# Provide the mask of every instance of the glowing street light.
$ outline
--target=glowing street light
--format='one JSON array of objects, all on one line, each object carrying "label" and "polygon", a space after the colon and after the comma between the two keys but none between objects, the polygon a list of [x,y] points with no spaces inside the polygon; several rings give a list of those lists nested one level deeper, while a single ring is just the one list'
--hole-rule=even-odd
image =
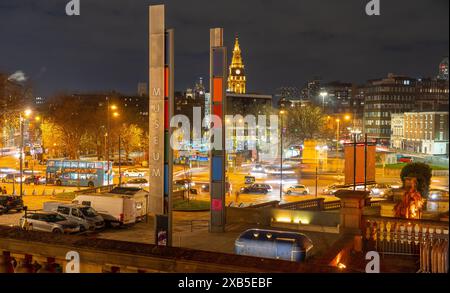
[{"label": "glowing street light", "polygon": [[338,152],[339,145],[340,129],[340,121],[342,121],[338,118],[339,119],[336,119],[337,126],[336,131],[336,152]]},{"label": "glowing street light", "polygon": [[327,95],[329,94],[325,91],[321,91],[323,92],[320,92],[320,97],[321,95],[322,99],[323,104],[322,102],[323,108],[324,111],[325,107],[325,97],[329,96]]}]

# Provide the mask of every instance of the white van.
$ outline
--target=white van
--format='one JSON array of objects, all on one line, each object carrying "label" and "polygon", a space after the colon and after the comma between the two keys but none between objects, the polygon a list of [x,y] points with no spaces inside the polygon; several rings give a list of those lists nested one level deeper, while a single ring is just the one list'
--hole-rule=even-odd
[{"label": "white van", "polygon": [[123,196],[132,198],[135,200],[136,218],[136,222],[143,221],[146,217],[148,213],[149,200],[149,192],[140,188],[134,187],[120,187],[115,187],[109,192],[102,195]]},{"label": "white van", "polygon": [[75,198],[72,203],[90,206],[96,210],[102,217],[106,223],[123,225],[132,224],[136,223],[136,217],[135,200],[131,197],[108,195],[104,195],[101,194],[97,195],[80,195]]}]

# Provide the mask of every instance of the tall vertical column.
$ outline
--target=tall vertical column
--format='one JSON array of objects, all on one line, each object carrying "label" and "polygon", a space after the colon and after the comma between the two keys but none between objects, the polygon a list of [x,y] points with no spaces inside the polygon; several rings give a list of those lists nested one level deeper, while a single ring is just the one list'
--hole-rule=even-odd
[{"label": "tall vertical column", "polygon": [[170,125],[170,121],[174,114],[174,29],[168,29],[165,34],[165,81],[164,94],[165,98],[164,103],[165,103],[164,110],[164,154],[164,214],[168,216],[168,238],[167,245],[172,246],[172,212],[173,206],[172,202],[173,168],[173,150],[170,144],[170,139],[172,132]]},{"label": "tall vertical column", "polygon": [[[227,61],[227,54],[226,49],[223,45],[223,28],[214,28],[210,30],[210,81],[211,103],[211,114],[216,116],[216,119],[212,119],[212,132],[216,135],[221,135],[221,138],[212,136],[211,146],[210,163],[210,171],[211,175],[210,180],[211,211],[210,228],[211,232],[225,232],[225,196],[226,174],[225,158],[226,154],[225,147],[225,121],[224,116],[226,113],[226,90],[227,72],[226,67]],[[221,139],[221,146],[216,149],[213,142],[218,139]],[[219,117],[219,121],[215,120]]]},{"label": "tall vertical column", "polygon": [[173,30],[165,31],[164,5],[155,5],[149,7],[149,31],[150,35],[149,42],[149,141],[149,186],[150,191],[149,200],[149,211],[156,215],[155,226],[155,243],[159,245],[171,245],[171,223],[170,218],[171,214],[172,168],[172,153],[170,145],[170,119],[173,114],[174,77],[173,36]]}]

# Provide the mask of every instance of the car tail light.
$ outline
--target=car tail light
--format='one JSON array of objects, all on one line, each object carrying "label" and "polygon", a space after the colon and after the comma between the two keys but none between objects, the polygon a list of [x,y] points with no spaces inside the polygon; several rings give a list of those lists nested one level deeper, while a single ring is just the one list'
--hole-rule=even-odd
[{"label": "car tail light", "polygon": [[120,214],[120,218],[119,218],[122,223],[124,220],[124,214]]}]

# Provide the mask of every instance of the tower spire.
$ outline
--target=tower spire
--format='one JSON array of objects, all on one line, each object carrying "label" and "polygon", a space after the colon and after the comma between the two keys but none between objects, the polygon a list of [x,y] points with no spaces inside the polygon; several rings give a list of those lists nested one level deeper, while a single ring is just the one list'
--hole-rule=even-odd
[{"label": "tower spire", "polygon": [[234,48],[233,51],[232,61],[229,69],[228,86],[228,91],[237,93],[241,94],[245,94],[246,90],[246,86],[245,67],[243,63],[241,51],[239,41],[238,35],[236,35]]}]

